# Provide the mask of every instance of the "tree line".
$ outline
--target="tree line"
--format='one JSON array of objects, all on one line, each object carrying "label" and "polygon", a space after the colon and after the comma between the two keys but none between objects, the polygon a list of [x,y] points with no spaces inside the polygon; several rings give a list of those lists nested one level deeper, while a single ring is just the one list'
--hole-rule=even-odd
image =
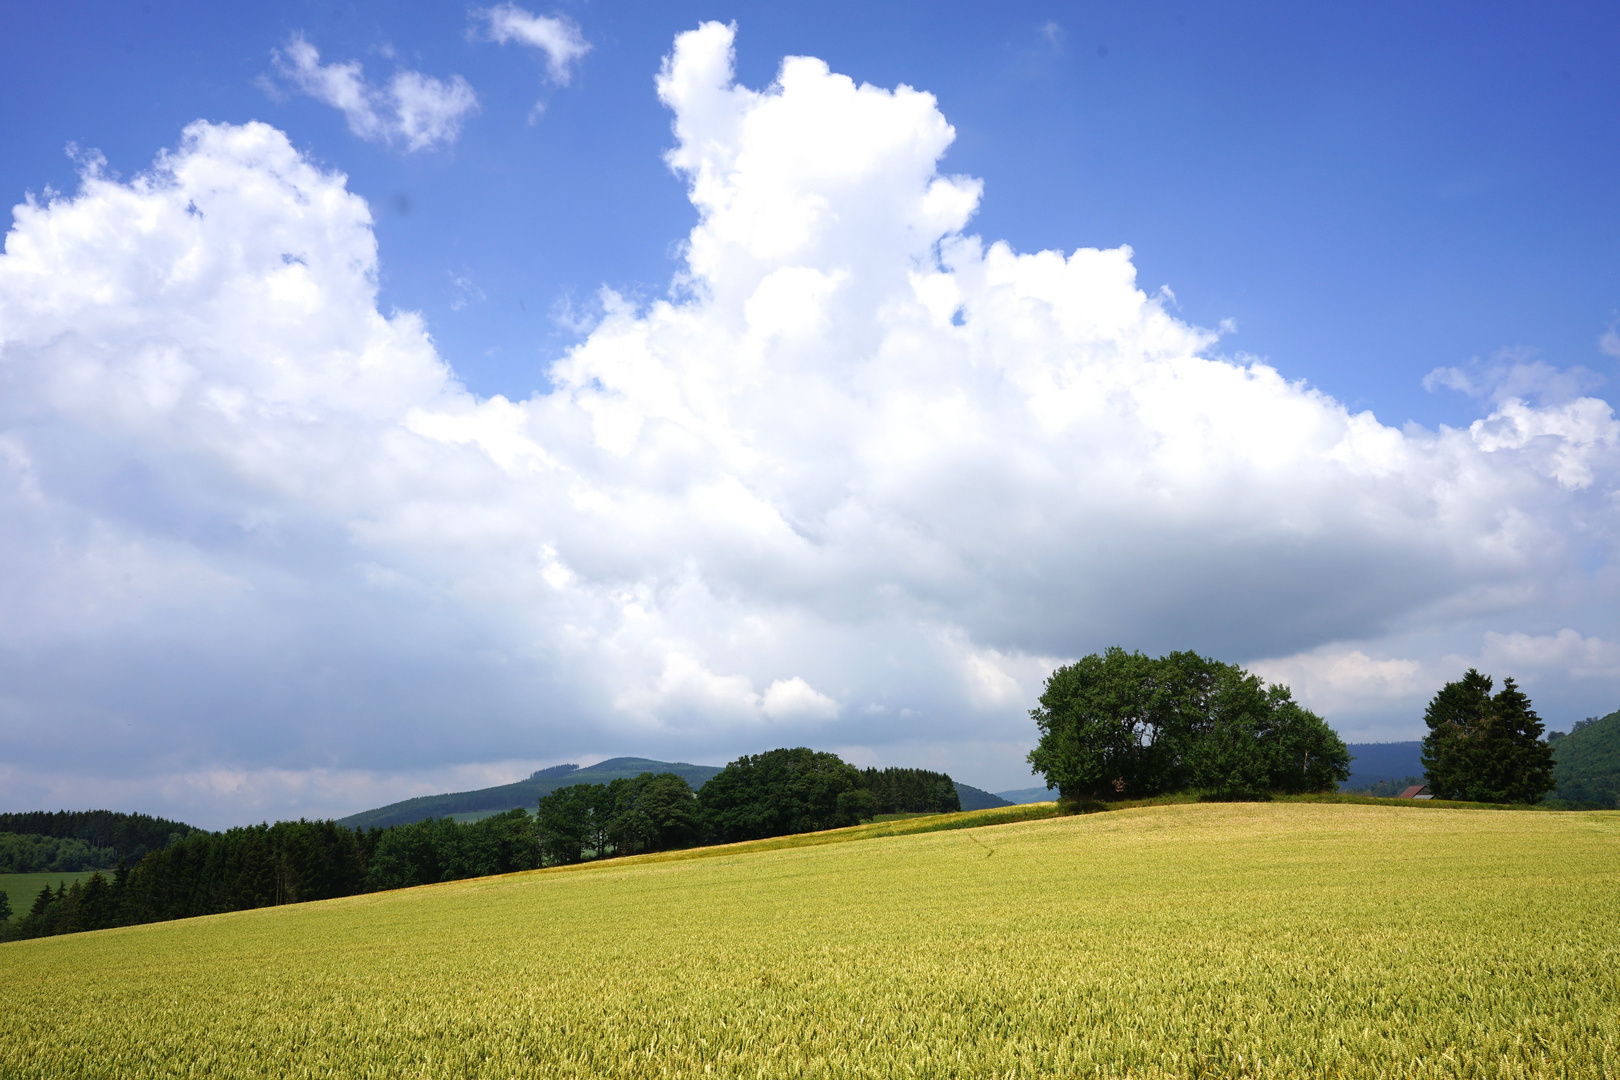
[{"label": "tree line", "polygon": [[91,869],[110,870],[119,860],[113,849],[94,847],[82,840],[33,834],[0,833],[0,873],[10,874],[29,873],[74,873]]},{"label": "tree line", "polygon": [[140,859],[146,852],[163,848],[174,840],[200,831],[187,824],[149,815],[93,810],[81,811],[0,813],[0,834],[20,834],[79,841],[92,848],[111,852],[114,862],[120,859],[130,862]]},{"label": "tree line", "polygon": [[[1116,647],[1054,670],[1032,714],[1041,738],[1027,760],[1067,799],[1137,798],[1191,790],[1216,798],[1255,798],[1274,793],[1329,791],[1349,776],[1349,750],[1327,723],[1295,702],[1286,686],[1270,685],[1239,667],[1183,651],[1155,658]],[[1444,685],[1427,706],[1421,757],[1429,790],[1436,798],[1499,803],[1538,803],[1555,787],[1554,754],[1530,700],[1510,677],[1494,694],[1494,679],[1471,668],[1461,679]],[[1416,777],[1390,784],[1387,793],[1396,794]]]},{"label": "tree line", "polygon": [[954,812],[961,809],[955,786],[948,774],[919,769],[857,769],[830,753],[794,748],[742,756],[694,791],[680,775],[645,773],[634,779],[617,779],[608,784],[577,784],[557,790],[539,800],[536,827],[545,864],[579,862],[585,858],[624,855],[704,844],[723,843],[843,827],[869,820],[877,814]]},{"label": "tree line", "polygon": [[670,772],[564,788],[540,798],[534,818],[521,808],[462,825],[447,817],[385,828],[351,829],[331,821],[295,821],[235,828],[216,833],[171,830],[171,841],[133,862],[120,860],[110,874],[42,890],[27,911],[7,927],[7,938],[37,937],[307,901],[574,863],[584,860],[843,826],[886,812],[937,812],[937,808],[956,809],[953,781],[943,773],[907,769],[859,770],[830,754],[797,747],[738,758],[695,792],[682,777]]}]

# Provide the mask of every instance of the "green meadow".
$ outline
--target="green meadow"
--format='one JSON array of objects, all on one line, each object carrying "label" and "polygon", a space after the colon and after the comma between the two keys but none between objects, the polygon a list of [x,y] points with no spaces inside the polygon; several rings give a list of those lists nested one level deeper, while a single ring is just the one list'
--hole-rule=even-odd
[{"label": "green meadow", "polygon": [[837,833],[636,858],[1,945],[0,1075],[11,1077],[1379,1077],[1620,1077],[1620,812],[1512,813],[1344,802],[1164,804],[1057,818],[1051,806],[875,824]]}]

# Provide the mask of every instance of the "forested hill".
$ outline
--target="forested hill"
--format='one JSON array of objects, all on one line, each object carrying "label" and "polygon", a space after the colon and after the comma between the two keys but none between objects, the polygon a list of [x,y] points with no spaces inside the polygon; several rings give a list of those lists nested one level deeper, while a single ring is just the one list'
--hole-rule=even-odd
[{"label": "forested hill", "polygon": [[994,808],[1013,805],[1010,801],[984,790],[956,782],[955,787],[960,800],[961,809],[965,811]]},{"label": "forested hill", "polygon": [[16,834],[80,841],[93,848],[110,850],[114,858],[133,862],[149,851],[162,849],[172,842],[199,830],[187,824],[142,814],[123,813],[104,810],[39,812],[0,813],[0,833]]},{"label": "forested hill", "polygon": [[1550,735],[1555,757],[1553,774],[1558,786],[1552,796],[1577,804],[1590,803],[1612,808],[1620,806],[1620,710],[1606,716],[1577,723],[1568,735]]},{"label": "forested hill", "polygon": [[621,757],[607,760],[584,768],[565,764],[538,771],[526,779],[510,784],[471,791],[419,797],[363,812],[341,819],[339,824],[360,828],[400,825],[461,813],[494,812],[521,808],[532,811],[541,797],[557,789],[577,784],[607,784],[616,779],[632,779],[644,772],[673,773],[682,777],[695,789],[721,771],[720,767],[685,763],[673,763],[633,757]]}]

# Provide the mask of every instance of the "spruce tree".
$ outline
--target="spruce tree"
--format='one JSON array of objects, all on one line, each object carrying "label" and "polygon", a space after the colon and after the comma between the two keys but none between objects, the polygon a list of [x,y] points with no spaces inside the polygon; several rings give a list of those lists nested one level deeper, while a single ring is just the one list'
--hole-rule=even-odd
[{"label": "spruce tree", "polygon": [[1481,802],[1538,802],[1556,785],[1551,776],[1552,749],[1541,737],[1544,729],[1529,700],[1511,678],[1505,679],[1502,690],[1492,697],[1493,679],[1471,668],[1460,681],[1445,684],[1430,703],[1424,717],[1430,733],[1423,739],[1422,759],[1429,788],[1436,797]]},{"label": "spruce tree", "polygon": [[29,916],[37,918],[45,914],[58,897],[47,883],[36,897],[30,909]]},{"label": "spruce tree", "polygon": [[1552,776],[1553,754],[1552,747],[1541,738],[1545,727],[1531,706],[1529,698],[1519,690],[1512,678],[1505,678],[1502,689],[1493,699],[1485,734],[1486,753],[1477,797],[1480,801],[1537,803],[1556,785]]},{"label": "spruce tree", "polygon": [[1462,680],[1446,684],[1430,702],[1423,718],[1430,732],[1423,740],[1421,757],[1428,786],[1435,797],[1446,799],[1467,799],[1470,780],[1479,772],[1483,728],[1490,710],[1493,679],[1470,668]]}]

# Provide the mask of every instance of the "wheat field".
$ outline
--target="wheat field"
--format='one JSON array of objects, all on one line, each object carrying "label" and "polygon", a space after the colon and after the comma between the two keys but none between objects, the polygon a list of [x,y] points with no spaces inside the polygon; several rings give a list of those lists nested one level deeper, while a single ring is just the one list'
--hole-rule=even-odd
[{"label": "wheat field", "polygon": [[0,946],[0,984],[12,988],[0,1017],[0,1075],[8,1077],[1079,1077],[1083,1076],[1612,1077],[1620,1067],[1620,813],[1506,813],[1307,803],[1175,805],[802,847],[712,849],[699,857],[628,860]]}]

